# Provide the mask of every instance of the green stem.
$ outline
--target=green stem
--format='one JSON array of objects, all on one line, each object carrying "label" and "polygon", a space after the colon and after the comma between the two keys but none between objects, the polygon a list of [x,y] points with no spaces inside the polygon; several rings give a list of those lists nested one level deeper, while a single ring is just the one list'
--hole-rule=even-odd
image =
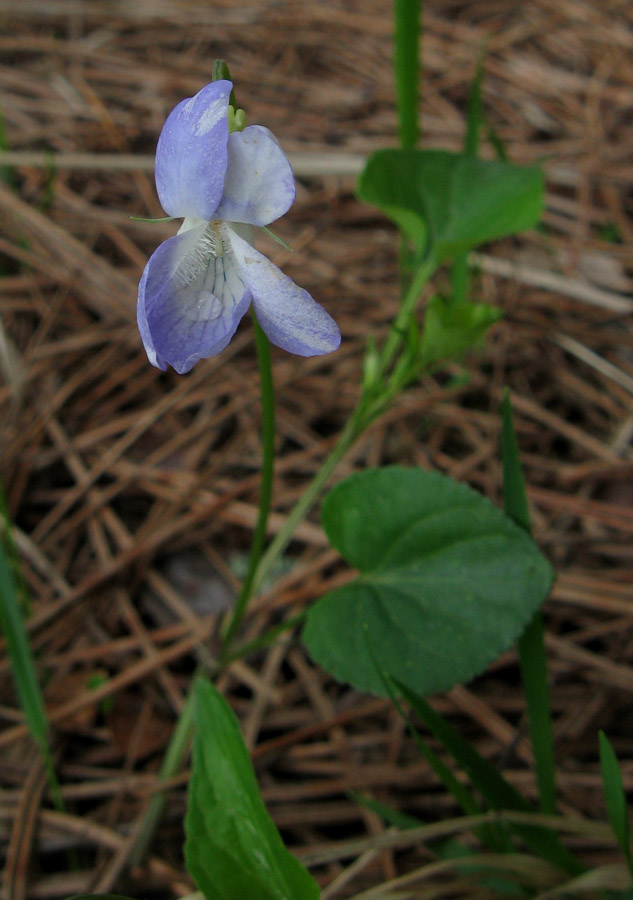
[{"label": "green stem", "polygon": [[281,528],[261,558],[253,582],[253,591],[257,590],[262,584],[289,543],[296,528],[308,513],[339,462],[352,445],[364,428],[360,420],[357,407],[342,432],[336,445],[302,495],[290,512]]},{"label": "green stem", "polygon": [[[194,697],[193,686],[196,682],[194,677],[182,711],[174,729],[159,771],[157,780],[159,784],[168,782],[180,769],[190,746],[193,729]],[[167,798],[166,791],[157,791],[150,799],[139,831],[134,843],[134,847],[129,856],[129,864],[131,868],[141,863],[148,849],[163,813]]]},{"label": "green stem", "polygon": [[[266,538],[266,527],[271,503],[274,465],[274,389],[269,341],[252,311],[262,394],[262,432],[263,456],[258,519],[252,541],[247,572],[230,621],[224,636],[220,665],[237,654],[229,654],[231,644],[242,620],[253,592],[254,578]],[[179,771],[189,747],[194,727],[194,711],[193,692],[194,678],[183,709],[177,722],[159,772],[158,783],[165,783]],[[144,857],[162,815],[166,801],[165,792],[156,792],[150,800],[130,859],[132,864],[138,864]]]},{"label": "green stem", "polygon": [[[296,528],[309,512],[339,462],[366,428],[393,398],[393,392],[387,387],[380,397],[370,402],[363,394],[341,433],[335,446],[287,517],[283,525],[261,558],[253,580],[252,588],[255,592],[262,584],[289,543]],[[423,289],[435,268],[435,261],[430,258],[419,267],[399,310],[379,357],[379,372],[381,377],[385,376],[402,342],[408,322]]]},{"label": "green stem", "polygon": [[[404,149],[414,149],[420,140],[419,114],[420,54],[421,34],[420,30],[421,0],[394,0],[394,73],[400,145]],[[400,234],[399,265],[402,295],[407,291],[411,280],[412,256],[410,242],[405,235]]]},{"label": "green stem", "polygon": [[422,291],[436,268],[436,263],[434,257],[427,257],[419,266],[401,304],[400,308],[388,335],[380,355],[380,373],[385,375],[394,358],[401,344],[411,316],[420,297]]},{"label": "green stem", "polygon": [[274,472],[275,430],[274,388],[269,341],[257,320],[254,310],[252,311],[260,378],[262,403],[262,474],[260,490],[258,519],[252,541],[247,571],[228,626],[224,635],[221,659],[224,660],[228,652],[246,612],[250,600],[254,592],[256,575],[266,538],[267,523],[271,505]]},{"label": "green stem", "polygon": [[395,0],[394,11],[394,67],[397,107],[398,111],[400,144],[404,148],[412,148],[417,145],[420,134],[419,124],[420,38],[421,0]]}]

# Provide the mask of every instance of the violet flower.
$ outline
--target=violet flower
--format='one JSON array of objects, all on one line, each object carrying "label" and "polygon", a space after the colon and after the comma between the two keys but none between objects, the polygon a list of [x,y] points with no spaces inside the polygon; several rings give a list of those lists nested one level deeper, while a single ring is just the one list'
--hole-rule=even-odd
[{"label": "violet flower", "polygon": [[326,354],[338,348],[341,334],[335,322],[318,303],[253,246],[255,226],[267,226],[288,211],[296,196],[295,182],[289,162],[269,129],[255,125],[238,130],[245,115],[229,106],[232,82],[220,79],[205,86],[198,94],[179,103],[167,118],[157,145],[155,173],[158,195],[166,214],[185,219],[178,233],[161,244],[148,261],[139,284],[137,316],[140,333],[150,362],[164,371],[168,364],[181,374],[189,371],[198,360],[216,355],[226,347],[252,302],[258,321],[272,343],[292,353],[307,356]]}]

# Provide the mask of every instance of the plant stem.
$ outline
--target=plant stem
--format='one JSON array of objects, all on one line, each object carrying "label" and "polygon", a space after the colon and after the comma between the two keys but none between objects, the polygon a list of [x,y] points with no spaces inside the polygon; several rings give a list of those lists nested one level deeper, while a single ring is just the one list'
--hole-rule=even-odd
[{"label": "plant stem", "polygon": [[384,376],[400,346],[410,318],[420,297],[422,291],[436,268],[436,263],[434,257],[427,257],[419,266],[405,295],[380,354],[380,372]]},{"label": "plant stem", "polygon": [[412,148],[417,145],[419,138],[419,98],[420,64],[419,56],[420,36],[421,0],[395,0],[394,7],[394,69],[399,128],[400,143],[403,148]]},{"label": "plant stem", "polygon": [[271,505],[274,471],[275,431],[274,388],[269,341],[257,320],[254,310],[252,311],[260,378],[262,403],[262,474],[260,490],[258,519],[251,546],[247,571],[228,626],[224,635],[221,659],[225,658],[243,619],[255,588],[255,579],[266,538],[267,523]]},{"label": "plant stem", "polygon": [[[309,512],[339,462],[366,428],[392,399],[392,392],[387,388],[378,399],[368,404],[366,396],[362,396],[340,435],[337,443],[289,514],[284,524],[262,556],[254,576],[252,587],[254,592],[259,588],[289,543],[296,528]],[[382,377],[386,374],[402,341],[407,324],[423,289],[435,268],[435,261],[429,258],[419,267],[399,310],[379,357],[379,372]]]},{"label": "plant stem", "polygon": [[[420,140],[419,114],[420,56],[421,35],[420,26],[422,0],[394,0],[394,75],[400,145],[403,149],[414,149]],[[405,295],[411,279],[412,253],[410,243],[405,234],[400,234],[399,265],[401,293]]]},{"label": "plant stem", "polygon": [[[167,782],[179,771],[189,747],[193,730],[194,695],[193,688],[195,681],[194,676],[182,711],[172,734],[158,774],[157,783]],[[153,794],[148,803],[140,829],[135,840],[133,849],[129,856],[129,866],[133,867],[141,863],[148,849],[163,813],[167,797],[165,791],[160,791]]]},{"label": "plant stem", "polygon": [[253,590],[257,590],[270,572],[290,541],[297,526],[307,515],[338,463],[360,434],[364,427],[361,423],[357,408],[342,431],[337,443],[287,517],[283,525],[261,558],[254,577]]},{"label": "plant stem", "polygon": [[[258,519],[252,541],[247,572],[230,621],[224,636],[219,667],[236,654],[230,654],[230,646],[242,620],[253,592],[254,578],[266,538],[266,528],[271,503],[274,466],[274,440],[275,434],[274,411],[274,388],[269,341],[252,311],[261,386],[262,404],[262,476],[260,490]],[[189,747],[194,726],[194,711],[193,692],[194,678],[183,709],[177,722],[160,769],[158,782],[166,782],[178,772]],[[130,859],[132,865],[139,863],[146,853],[162,814],[166,800],[165,792],[158,792],[149,801]]]}]

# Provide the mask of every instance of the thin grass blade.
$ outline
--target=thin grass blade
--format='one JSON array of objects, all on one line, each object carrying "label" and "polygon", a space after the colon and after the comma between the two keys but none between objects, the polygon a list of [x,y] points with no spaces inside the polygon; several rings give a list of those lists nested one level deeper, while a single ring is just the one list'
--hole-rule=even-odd
[{"label": "thin grass blade", "polygon": [[[535,615],[518,641],[518,647],[522,680],[528,715],[531,741],[534,755],[541,810],[546,813],[556,813],[555,763],[548,676],[544,639],[542,615],[539,610]],[[531,526],[528,503],[509,396],[506,391],[503,403],[501,444],[503,468],[503,491],[505,512],[530,534]]]},{"label": "thin grass blade", "polygon": [[[394,679],[398,691],[410,705],[426,726],[444,745],[470,780],[473,785],[484,797],[489,805],[496,810],[516,810],[526,812],[534,811],[525,798],[499,773],[497,769],[476,751],[446,720],[433,710],[426,700],[413,692],[400,682]],[[550,830],[540,827],[514,824],[511,829],[546,860],[572,875],[585,871],[585,867],[565,848],[556,834]]]},{"label": "thin grass blade", "polygon": [[35,664],[23,618],[21,598],[11,552],[10,524],[5,515],[6,507],[3,502],[0,510],[3,520],[0,535],[0,627],[4,635],[17,693],[29,729],[40,750],[46,766],[49,781],[55,804],[58,809],[64,809],[56,776],[48,739],[49,730],[46,712],[37,676]]}]

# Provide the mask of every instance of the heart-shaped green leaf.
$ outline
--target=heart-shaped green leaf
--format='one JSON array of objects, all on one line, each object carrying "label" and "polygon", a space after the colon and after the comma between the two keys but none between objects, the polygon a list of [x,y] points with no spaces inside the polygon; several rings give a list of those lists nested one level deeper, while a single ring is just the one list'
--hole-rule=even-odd
[{"label": "heart-shaped green leaf", "polygon": [[195,687],[195,730],[192,773],[185,826],[186,830],[185,855],[188,869],[200,891],[210,900],[243,900],[248,897],[266,900],[318,900],[319,888],[308,872],[286,848],[263,803],[248,752],[244,744],[238,723],[229,706],[213,685],[200,679]]},{"label": "heart-shaped green leaf", "polygon": [[539,168],[514,165],[503,161],[485,161],[468,155],[436,150],[411,150],[385,149],[372,154],[359,178],[358,194],[364,202],[378,207],[408,235],[418,250],[432,256],[438,264],[490,241],[533,227],[539,220],[543,205],[543,175]]},{"label": "heart-shaped green leaf", "polygon": [[551,568],[529,536],[479,493],[438,473],[396,467],[363,471],[339,484],[325,498],[322,513],[323,525],[332,545],[362,574],[353,582],[323,597],[310,610],[303,638],[314,660],[340,680],[382,696],[386,692],[377,665],[421,695],[448,689],[471,678],[512,645],[548,594],[553,580]]}]

